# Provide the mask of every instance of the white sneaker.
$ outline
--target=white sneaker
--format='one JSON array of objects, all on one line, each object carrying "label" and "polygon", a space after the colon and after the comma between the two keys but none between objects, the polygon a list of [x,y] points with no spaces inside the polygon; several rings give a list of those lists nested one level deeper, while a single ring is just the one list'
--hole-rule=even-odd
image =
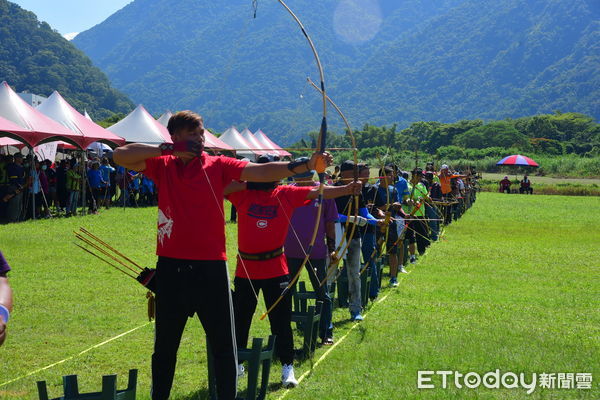
[{"label": "white sneaker", "polygon": [[405,266],[400,266],[398,272],[403,273],[408,273],[408,271],[403,267]]},{"label": "white sneaker", "polygon": [[294,375],[294,369],[292,364],[283,364],[282,369],[282,385],[287,388],[294,387],[298,386],[298,382],[296,379]]},{"label": "white sneaker", "polygon": [[243,365],[244,364],[238,364],[237,367],[237,374],[238,378],[241,377],[243,377],[245,373],[245,369]]}]

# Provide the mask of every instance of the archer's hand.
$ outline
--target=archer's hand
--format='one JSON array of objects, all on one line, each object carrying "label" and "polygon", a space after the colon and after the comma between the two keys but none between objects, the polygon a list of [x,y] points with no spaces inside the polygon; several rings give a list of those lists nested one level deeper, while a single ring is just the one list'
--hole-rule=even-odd
[{"label": "archer's hand", "polygon": [[388,225],[392,221],[387,221],[384,219],[378,219],[377,222],[377,226],[380,227],[384,227]]},{"label": "archer's hand", "polygon": [[406,201],[405,199],[405,204],[411,206],[417,205],[416,204],[415,200],[411,199],[407,199]]},{"label": "archer's hand", "polygon": [[347,185],[346,186],[350,195],[355,195],[355,196],[360,194],[362,189],[362,184],[359,180],[358,182],[352,182]]},{"label": "archer's hand", "polygon": [[203,143],[195,141],[183,141],[181,142],[176,142],[172,144],[168,143],[164,143],[159,146],[162,155],[173,155],[182,159],[187,160],[197,157],[201,156],[203,149]]},{"label": "archer's hand", "polygon": [[314,152],[307,164],[308,170],[315,170],[319,173],[324,173],[327,167],[333,165],[333,156],[327,152],[322,153]]},{"label": "archer's hand", "polygon": [[367,219],[361,216],[355,216],[357,217],[351,216],[349,217],[348,218],[348,222],[352,224],[355,224],[360,227],[365,227],[363,226],[367,225]]},{"label": "archer's hand", "polygon": [[336,252],[334,251],[329,254],[330,260],[330,266],[332,265],[336,265],[338,264],[340,260],[338,257]]}]

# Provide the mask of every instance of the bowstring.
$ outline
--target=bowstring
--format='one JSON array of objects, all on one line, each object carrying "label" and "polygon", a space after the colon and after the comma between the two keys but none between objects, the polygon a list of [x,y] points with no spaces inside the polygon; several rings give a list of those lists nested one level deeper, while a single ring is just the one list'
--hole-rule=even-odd
[{"label": "bowstring", "polygon": [[[219,201],[217,197],[211,182],[205,169],[203,164],[201,168],[206,178],[210,189],[214,199],[216,203],[220,213],[223,218],[223,222],[226,220],[223,208],[223,203]],[[242,266],[250,284],[253,293],[258,303],[259,299],[258,292],[256,291],[244,262],[242,258],[238,256],[236,258]],[[254,312],[256,314],[256,308]]]}]

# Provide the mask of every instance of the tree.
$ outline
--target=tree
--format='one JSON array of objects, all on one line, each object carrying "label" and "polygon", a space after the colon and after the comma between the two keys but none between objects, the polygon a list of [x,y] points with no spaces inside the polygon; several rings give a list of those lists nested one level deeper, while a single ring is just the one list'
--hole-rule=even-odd
[{"label": "tree", "polygon": [[480,149],[488,147],[500,146],[503,147],[516,147],[525,150],[530,147],[526,136],[522,134],[508,121],[497,121],[478,127],[474,128],[456,136],[453,141],[453,144],[466,148],[476,148]]}]

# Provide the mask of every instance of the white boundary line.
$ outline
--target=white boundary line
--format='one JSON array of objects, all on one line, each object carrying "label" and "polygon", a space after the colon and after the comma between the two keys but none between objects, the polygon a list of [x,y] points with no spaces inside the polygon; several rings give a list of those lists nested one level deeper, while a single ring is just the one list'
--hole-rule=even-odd
[{"label": "white boundary line", "polygon": [[102,346],[112,341],[124,336],[148,325],[154,322],[152,321],[139,326],[118,335],[105,341],[90,347],[76,354],[59,361],[38,369],[21,376],[0,384],[0,388],[4,386],[40,372],[51,368],[57,365],[61,364],[74,358],[82,355],[92,350]]},{"label": "white boundary line", "polygon": [[[318,359],[310,369],[301,375],[298,379],[298,383],[302,382],[320,363],[326,356],[345,340],[345,338],[361,323],[355,323],[348,331],[347,333],[338,340]],[[392,290],[382,298],[376,301],[374,304],[375,305],[384,301],[395,291]],[[276,400],[281,400],[285,398],[288,393],[294,389],[286,389]],[[365,317],[370,313],[370,309],[364,316]]]}]

